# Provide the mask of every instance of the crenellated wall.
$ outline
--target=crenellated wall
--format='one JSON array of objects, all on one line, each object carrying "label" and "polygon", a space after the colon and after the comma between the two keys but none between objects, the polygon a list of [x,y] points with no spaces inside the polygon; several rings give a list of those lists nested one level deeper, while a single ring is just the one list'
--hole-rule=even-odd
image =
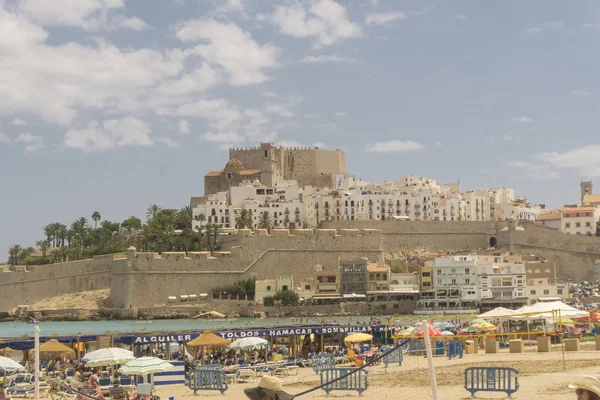
[{"label": "crenellated wall", "polygon": [[0,311],[5,311],[22,304],[30,304],[51,297],[71,293],[81,292],[89,290],[105,289],[110,287],[114,259],[113,255],[96,258],[56,264],[24,267],[20,266],[12,269],[16,271],[7,271],[0,269]]},{"label": "crenellated wall", "polygon": [[249,278],[264,279],[285,275],[292,275],[297,282],[313,276],[315,264],[320,264],[328,268],[337,268],[339,258],[364,256],[375,262],[383,262],[381,247],[381,232],[371,229],[350,231],[320,230],[298,229],[291,233],[286,230],[273,230],[270,234],[259,230],[244,239],[244,246],[234,247],[229,252],[191,253],[186,257],[184,253],[163,253],[159,256],[153,253],[129,252],[127,261],[116,262],[113,268],[113,281],[109,303],[112,308],[136,308],[157,306],[167,303],[168,297],[189,294],[209,293],[215,287],[232,284],[236,281]]}]

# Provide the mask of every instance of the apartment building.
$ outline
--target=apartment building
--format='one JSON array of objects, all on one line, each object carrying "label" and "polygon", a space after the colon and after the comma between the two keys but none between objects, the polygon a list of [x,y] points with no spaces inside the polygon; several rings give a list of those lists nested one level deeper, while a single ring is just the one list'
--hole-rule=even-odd
[{"label": "apartment building", "polygon": [[596,234],[596,230],[599,213],[597,207],[574,207],[570,208],[565,208],[561,210],[561,231],[566,233],[591,236]]}]

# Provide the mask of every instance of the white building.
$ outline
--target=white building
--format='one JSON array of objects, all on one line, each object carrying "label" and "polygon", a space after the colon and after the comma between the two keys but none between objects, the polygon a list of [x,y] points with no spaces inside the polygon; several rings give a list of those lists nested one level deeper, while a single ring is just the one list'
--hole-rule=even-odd
[{"label": "white building", "polygon": [[277,292],[282,291],[293,290],[293,277],[278,277],[275,279],[257,280],[255,283],[255,302],[259,304],[264,304],[264,297],[273,297]]},{"label": "white building", "polygon": [[389,291],[391,292],[414,293],[418,293],[419,289],[418,273],[394,273],[390,273],[390,278]]},{"label": "white building", "polygon": [[591,236],[596,234],[597,221],[599,216],[598,209],[595,207],[578,207],[576,208],[566,208],[561,210],[561,231],[566,233]]},{"label": "white building", "polygon": [[514,261],[510,262],[506,260],[501,256],[495,256],[493,261],[484,256],[478,256],[478,263],[479,291],[481,300],[508,300],[523,299],[527,297],[526,288],[526,275],[525,264],[521,261]]},{"label": "white building", "polygon": [[421,292],[421,299],[419,303],[419,308],[434,309],[477,309],[477,305],[479,298],[477,277],[477,256],[473,255],[467,256],[456,256],[436,258],[433,263],[433,270],[434,290],[425,292]]}]

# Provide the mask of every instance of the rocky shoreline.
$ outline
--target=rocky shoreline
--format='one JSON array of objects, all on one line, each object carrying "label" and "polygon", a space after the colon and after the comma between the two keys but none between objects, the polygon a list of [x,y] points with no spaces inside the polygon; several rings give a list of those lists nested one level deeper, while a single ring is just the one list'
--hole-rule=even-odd
[{"label": "rocky shoreline", "polygon": [[0,313],[0,321],[16,321],[26,322],[31,317],[43,322],[85,321],[132,320],[158,320],[181,319],[256,318],[266,318],[273,317],[277,318],[292,317],[300,318],[315,317],[325,317],[371,315],[378,315],[377,310],[373,309],[366,304],[354,304],[351,310],[346,310],[338,305],[334,307],[330,306],[287,306],[263,307],[260,311],[255,305],[239,306],[220,306],[209,303],[201,306],[160,307],[134,310],[128,310],[104,308],[84,309],[63,309],[31,310],[26,306],[19,307],[15,310]]}]

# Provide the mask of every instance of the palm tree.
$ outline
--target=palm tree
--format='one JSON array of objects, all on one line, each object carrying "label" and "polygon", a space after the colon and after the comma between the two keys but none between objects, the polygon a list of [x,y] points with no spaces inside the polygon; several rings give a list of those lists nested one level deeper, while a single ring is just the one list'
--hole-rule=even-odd
[{"label": "palm tree", "polygon": [[214,224],[208,224],[204,226],[204,234],[206,237],[206,241],[207,249],[208,251],[212,251],[210,238],[212,233],[213,225]]},{"label": "palm tree", "polygon": [[266,211],[261,214],[258,225],[258,229],[265,229],[269,230],[274,227],[273,226],[273,222],[271,218],[271,216],[269,212]]},{"label": "palm tree", "polygon": [[252,227],[252,216],[248,209],[242,209],[241,212],[236,221],[236,226],[238,229],[242,229],[246,228],[251,229]]},{"label": "palm tree", "polygon": [[19,256],[19,258],[23,261],[27,259],[27,258],[31,256],[35,253],[35,249],[32,247],[29,247],[21,249]]},{"label": "palm tree", "polygon": [[149,220],[157,215],[158,213],[161,209],[161,207],[155,204],[153,204],[149,206],[146,211],[146,216],[147,220]]},{"label": "palm tree", "polygon": [[42,253],[42,257],[44,257],[44,259],[47,255],[47,252],[50,246],[50,242],[47,240],[38,240],[40,241],[36,241],[36,246],[39,247]]},{"label": "palm tree", "polygon": [[178,211],[176,217],[176,224],[178,229],[182,229],[191,228],[192,218],[192,211],[190,207],[189,206],[185,206]]},{"label": "palm tree", "polygon": [[216,249],[217,245],[217,237],[219,234],[221,230],[221,226],[218,224],[214,224],[213,227],[213,238],[214,236],[213,245],[213,250]]},{"label": "palm tree", "polygon": [[9,255],[9,260],[10,264],[14,266],[18,264],[18,262],[22,248],[19,244],[15,244],[10,247],[8,251]]},{"label": "palm tree", "polygon": [[97,224],[101,219],[101,215],[98,211],[94,211],[92,215],[92,219],[94,220],[95,224],[94,228],[97,229]]}]

